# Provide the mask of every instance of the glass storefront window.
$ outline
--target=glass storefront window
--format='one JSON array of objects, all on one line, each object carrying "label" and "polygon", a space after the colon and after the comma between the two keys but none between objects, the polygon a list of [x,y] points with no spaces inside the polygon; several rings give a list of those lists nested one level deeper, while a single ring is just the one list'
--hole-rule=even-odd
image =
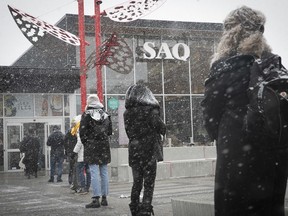
[{"label": "glass storefront window", "polygon": [[21,94],[12,94],[10,95],[5,95],[4,98],[4,104],[5,116],[8,117],[21,117],[34,116],[34,106],[33,95]]},{"label": "glass storefront window", "polygon": [[190,101],[190,97],[188,96],[166,96],[165,99],[165,105],[166,123],[167,131],[166,136],[167,138],[171,138],[172,144],[174,146],[181,146],[185,143],[189,143],[190,142],[191,132],[191,118]]},{"label": "glass storefront window", "polygon": [[[188,94],[190,93],[189,84],[189,60],[185,61],[174,59],[170,60],[163,60],[164,80],[164,90],[165,94]],[[178,43],[182,43],[187,44],[187,42],[180,40],[169,39],[167,40],[163,40],[162,43],[167,43],[171,52],[173,46]],[[184,50],[182,46],[179,46],[179,51],[178,49],[179,56],[183,56]]]},{"label": "glass storefront window", "polygon": [[210,39],[211,40],[205,39],[197,39],[197,40],[189,42],[191,53],[190,61],[191,69],[191,83],[192,93],[195,94],[200,94],[204,93],[204,82],[207,77],[208,77],[210,65],[210,60],[213,53],[214,47],[214,41]]},{"label": "glass storefront window", "polygon": [[0,117],[4,116],[3,115],[3,107],[4,109],[3,104],[3,95],[0,94]]},{"label": "glass storefront window", "polygon": [[163,90],[162,89],[162,60],[156,59],[155,60],[151,59],[144,59],[143,56],[145,52],[143,48],[144,43],[147,42],[154,43],[155,47],[156,50],[160,45],[160,37],[153,37],[135,36],[134,39],[134,45],[135,61],[136,59],[135,66],[135,72],[136,82],[140,81],[140,80],[145,83],[154,94],[162,94]]},{"label": "glass storefront window", "polygon": [[4,169],[4,148],[3,137],[4,139],[3,134],[3,119],[0,119],[0,171],[3,171]]},{"label": "glass storefront window", "polygon": [[193,140],[196,145],[203,145],[207,144],[208,140],[208,136],[206,131],[204,127],[203,111],[201,106],[200,104],[203,99],[203,96],[194,96],[192,97],[193,117]]},{"label": "glass storefront window", "polygon": [[[117,58],[117,64],[113,63],[113,70],[111,67],[110,62],[106,67],[106,83],[105,81],[107,94],[125,94],[128,87],[134,83],[134,71],[132,66],[132,70],[124,71],[122,71],[122,67],[127,61],[133,65],[134,60],[133,59],[133,53],[124,58],[121,58],[121,52],[125,52],[118,49],[117,53],[113,54],[112,58]],[[122,37],[123,38],[119,38],[120,42],[123,40],[125,41],[126,45],[128,45],[129,49],[124,49],[128,52],[132,52],[133,48],[133,41],[131,37],[130,38],[126,37]],[[118,35],[118,37],[121,37],[121,36]]]},{"label": "glass storefront window", "polygon": [[64,95],[64,115],[66,116],[70,116],[70,106],[69,95]]},{"label": "glass storefront window", "polygon": [[44,95],[35,95],[35,116],[48,116],[49,108],[48,95],[46,94],[42,94]]}]

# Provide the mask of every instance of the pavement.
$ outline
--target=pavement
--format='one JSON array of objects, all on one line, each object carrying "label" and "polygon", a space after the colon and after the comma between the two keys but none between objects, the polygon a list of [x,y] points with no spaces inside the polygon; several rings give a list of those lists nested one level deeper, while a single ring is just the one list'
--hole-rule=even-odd
[{"label": "pavement", "polygon": [[[21,215],[26,216],[35,215],[47,216],[62,215],[82,215],[113,216],[131,216],[128,205],[130,202],[130,194],[132,183],[128,182],[121,183],[115,182],[110,182],[109,187],[108,206],[95,209],[86,209],[85,205],[91,202],[91,193],[84,195],[77,195],[69,188],[67,174],[62,175],[63,182],[59,183],[48,183],[49,176],[47,171],[40,171],[37,178],[32,177],[29,179],[25,177],[23,172],[7,173],[0,173],[0,216]],[[213,200],[214,177],[196,177],[192,178],[179,178],[163,180],[156,180],[153,202],[155,216],[172,216],[173,212],[171,203],[171,199],[185,199],[189,198],[200,199]]]}]

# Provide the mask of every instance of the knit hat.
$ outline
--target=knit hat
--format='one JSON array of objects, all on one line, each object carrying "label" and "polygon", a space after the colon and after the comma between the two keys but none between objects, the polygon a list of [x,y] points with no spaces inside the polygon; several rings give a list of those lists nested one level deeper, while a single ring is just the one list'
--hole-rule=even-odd
[{"label": "knit hat", "polygon": [[247,31],[259,31],[263,33],[264,31],[264,25],[266,21],[264,14],[259,11],[255,10],[252,9],[246,6],[243,6],[230,12],[224,21],[224,30],[227,31],[231,30],[231,29],[237,27],[235,26],[241,25],[242,28]]},{"label": "knit hat", "polygon": [[101,103],[97,94],[93,94],[89,96],[88,95],[86,108],[88,107],[99,108],[103,108],[103,104]]}]

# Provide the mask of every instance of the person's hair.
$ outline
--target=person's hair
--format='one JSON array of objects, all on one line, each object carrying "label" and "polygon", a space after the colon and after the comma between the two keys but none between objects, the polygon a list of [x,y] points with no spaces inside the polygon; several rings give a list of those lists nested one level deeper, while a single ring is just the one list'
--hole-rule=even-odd
[{"label": "person's hair", "polygon": [[129,87],[127,91],[126,90],[125,103],[125,108],[128,108],[138,106],[150,106],[159,108],[160,107],[159,103],[149,88],[143,84],[139,83],[141,84],[135,84]]},{"label": "person's hair", "polygon": [[230,12],[224,21],[224,29],[223,34],[218,44],[216,51],[212,57],[211,65],[216,61],[222,58],[233,56],[233,55],[248,54],[252,55],[258,58],[260,58],[264,52],[271,52],[271,48],[267,43],[263,35],[264,31],[264,25],[266,21],[264,14],[259,11],[250,8],[245,5]]}]

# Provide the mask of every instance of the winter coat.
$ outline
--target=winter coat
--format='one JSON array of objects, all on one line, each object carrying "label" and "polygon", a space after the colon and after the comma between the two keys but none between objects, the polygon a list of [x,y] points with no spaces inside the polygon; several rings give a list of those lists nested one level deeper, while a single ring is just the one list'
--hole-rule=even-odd
[{"label": "winter coat", "polygon": [[77,142],[77,135],[72,135],[71,132],[71,128],[65,135],[64,139],[64,143],[65,155],[70,156],[73,154],[73,150]]},{"label": "winter coat", "polygon": [[156,145],[159,145],[160,139],[160,133],[164,136],[166,131],[166,127],[160,117],[159,113],[159,109],[154,106],[142,106],[140,105],[127,108],[124,113],[124,120],[125,128],[129,141],[128,149],[129,153],[129,166],[137,166],[140,164],[145,164],[156,161],[155,148]]},{"label": "winter coat", "polygon": [[57,130],[56,130],[49,136],[47,142],[47,146],[51,146],[51,150],[50,154],[59,157],[64,157],[64,135],[61,131]]},{"label": "winter coat", "polygon": [[84,147],[82,143],[78,132],[77,135],[77,142],[73,150],[73,152],[78,154],[77,161],[78,162],[83,162],[84,160]]},{"label": "winter coat", "polygon": [[37,165],[38,161],[39,154],[40,148],[40,140],[36,137],[29,135],[25,137],[24,138],[20,144],[20,148],[19,148],[21,153],[25,153],[25,157],[23,161],[24,164],[27,164],[28,160],[30,164],[31,163],[36,163]]},{"label": "winter coat", "polygon": [[[112,135],[112,123],[109,115],[103,110],[102,106],[96,106],[94,107],[88,107],[86,111],[82,115],[80,123],[79,133],[80,135],[81,141],[84,147],[84,161],[89,164],[107,164],[111,162],[111,154],[109,140],[109,136]],[[101,129],[100,130],[104,132],[99,136],[99,131],[97,130],[98,126],[95,124],[100,124]]]},{"label": "winter coat", "polygon": [[[264,113],[258,109],[257,96],[251,83],[254,80],[258,80],[254,57],[249,55],[241,55],[217,61],[212,65],[209,78],[205,83],[205,94],[202,102],[205,126],[209,135],[212,140],[216,140],[217,152],[217,158],[215,182],[215,204],[216,216],[235,215],[276,215],[276,207],[280,211],[284,209],[282,201],[285,195],[287,176],[287,163],[288,127],[284,127],[288,122],[287,114],[288,108],[287,101],[279,100],[279,97],[274,95],[268,90],[264,91],[265,106]],[[283,129],[281,133],[275,129],[276,126]]]}]

